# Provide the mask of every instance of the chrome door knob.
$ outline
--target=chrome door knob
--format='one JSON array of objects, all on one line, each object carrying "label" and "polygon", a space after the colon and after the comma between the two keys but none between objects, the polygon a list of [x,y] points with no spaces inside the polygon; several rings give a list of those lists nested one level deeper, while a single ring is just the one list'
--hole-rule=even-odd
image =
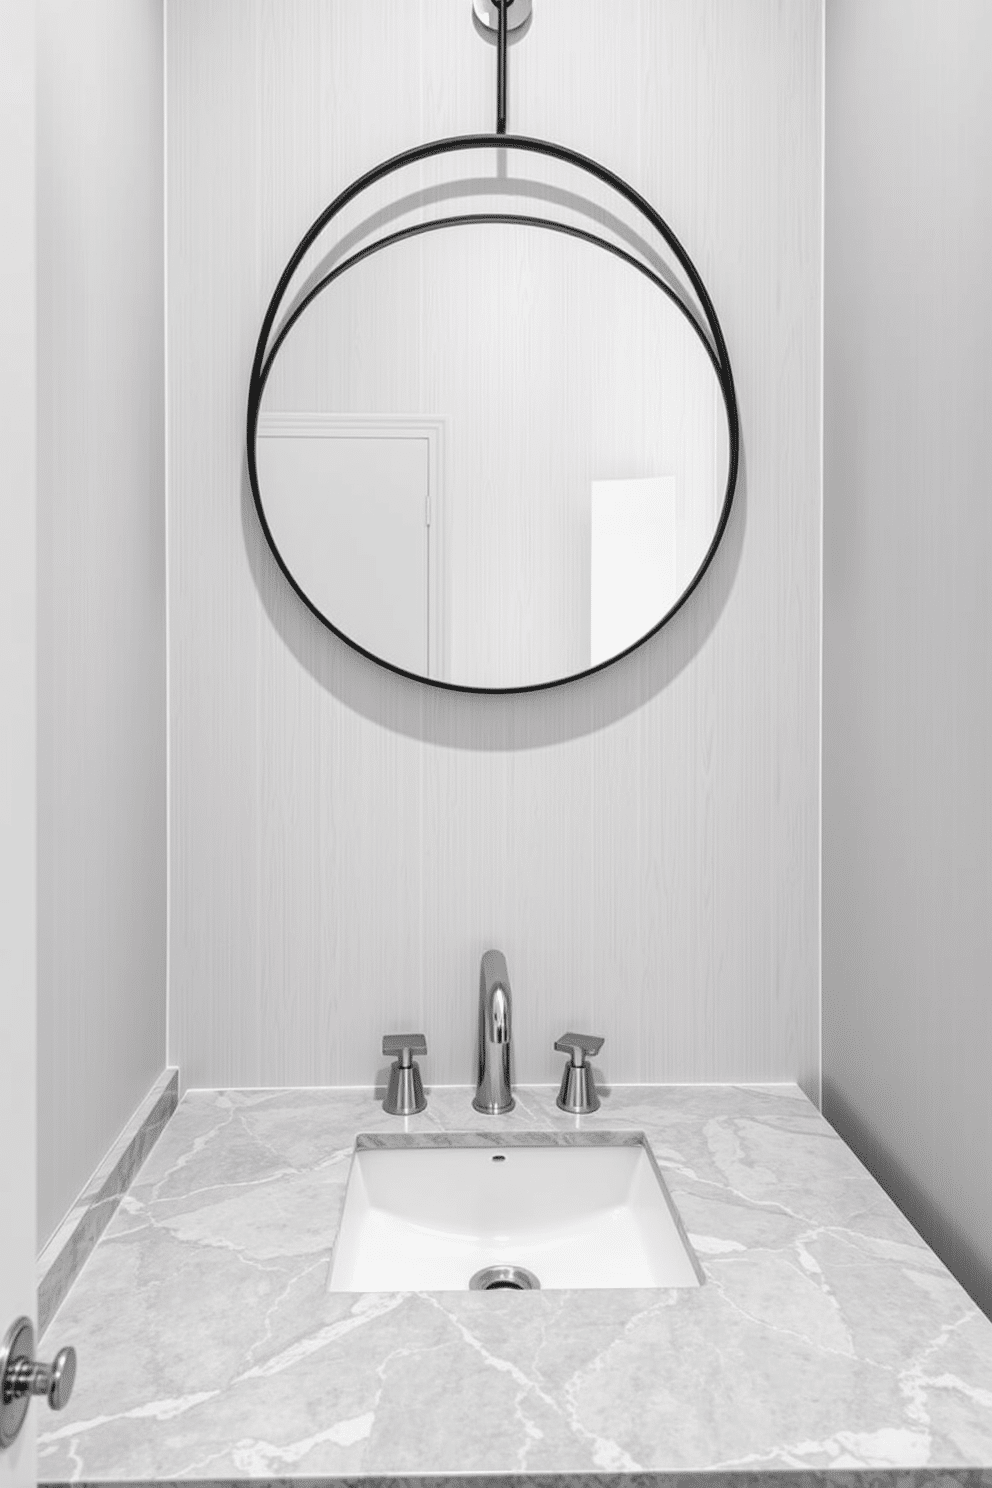
[{"label": "chrome door knob", "polygon": [[34,1359],[34,1328],[29,1318],[22,1317],[12,1325],[0,1350],[0,1449],[10,1446],[20,1432],[32,1395],[45,1395],[52,1410],[62,1410],[70,1399],[76,1375],[76,1353],[72,1347],[62,1348],[51,1365],[40,1363]]},{"label": "chrome door knob", "polygon": [[51,1408],[57,1411],[65,1407],[71,1395],[76,1373],[76,1353],[71,1346],[60,1351],[51,1365],[29,1361],[22,1357],[13,1362],[8,1372],[4,1400],[16,1400],[25,1395],[46,1395]]}]

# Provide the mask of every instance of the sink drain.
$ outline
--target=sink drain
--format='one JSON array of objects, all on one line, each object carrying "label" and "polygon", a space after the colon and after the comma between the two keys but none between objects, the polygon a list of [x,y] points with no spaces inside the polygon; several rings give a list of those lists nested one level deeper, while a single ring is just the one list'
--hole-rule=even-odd
[{"label": "sink drain", "polygon": [[496,1265],[481,1269],[472,1276],[469,1283],[469,1290],[533,1290],[540,1289],[540,1282],[534,1273],[520,1266],[504,1265]]}]

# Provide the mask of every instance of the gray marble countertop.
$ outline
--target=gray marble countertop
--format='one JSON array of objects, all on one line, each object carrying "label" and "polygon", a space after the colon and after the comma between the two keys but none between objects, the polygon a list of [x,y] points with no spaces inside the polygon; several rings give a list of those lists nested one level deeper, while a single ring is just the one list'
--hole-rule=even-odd
[{"label": "gray marble countertop", "polygon": [[[772,1472],[777,1484],[992,1483],[992,1326],[808,1100],[793,1085],[614,1087],[594,1116],[572,1119],[555,1109],[553,1087],[517,1090],[517,1110],[502,1119],[475,1114],[469,1088],[435,1088],[423,1116],[388,1118],[369,1090],[188,1091],[49,1329],[45,1347],[73,1343],[80,1355],[77,1388],[64,1414],[39,1417],[39,1474],[44,1482],[393,1482],[545,1485],[691,1483],[751,1485]],[[325,1291],[354,1141],[358,1132],[569,1131],[644,1131],[706,1276],[700,1288],[635,1291],[355,1294]]]}]

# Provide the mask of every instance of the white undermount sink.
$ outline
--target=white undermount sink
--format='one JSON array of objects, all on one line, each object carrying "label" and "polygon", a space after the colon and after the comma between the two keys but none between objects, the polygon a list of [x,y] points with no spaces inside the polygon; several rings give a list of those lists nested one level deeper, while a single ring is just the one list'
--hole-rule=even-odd
[{"label": "white undermount sink", "polygon": [[640,1133],[598,1134],[594,1143],[577,1135],[516,1134],[499,1145],[483,1133],[404,1138],[358,1137],[348,1182],[342,1221],[328,1280],[329,1291],[467,1290],[480,1272],[477,1288],[638,1288],[699,1286],[702,1275],[647,1143]]}]

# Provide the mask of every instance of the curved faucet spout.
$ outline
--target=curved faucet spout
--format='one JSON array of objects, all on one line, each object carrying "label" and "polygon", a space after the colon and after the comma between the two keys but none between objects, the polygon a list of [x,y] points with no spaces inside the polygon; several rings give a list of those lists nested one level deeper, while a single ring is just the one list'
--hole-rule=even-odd
[{"label": "curved faucet spout", "polygon": [[494,1115],[507,1113],[514,1108],[510,1076],[511,1030],[512,999],[505,956],[497,950],[490,950],[483,954],[480,971],[478,1052],[478,1078],[473,1107],[481,1112]]},{"label": "curved faucet spout", "polygon": [[499,983],[493,987],[491,994],[485,999],[486,1035],[487,1042],[499,1044],[510,1044],[511,1026],[510,1021],[511,1009],[509,988]]}]

